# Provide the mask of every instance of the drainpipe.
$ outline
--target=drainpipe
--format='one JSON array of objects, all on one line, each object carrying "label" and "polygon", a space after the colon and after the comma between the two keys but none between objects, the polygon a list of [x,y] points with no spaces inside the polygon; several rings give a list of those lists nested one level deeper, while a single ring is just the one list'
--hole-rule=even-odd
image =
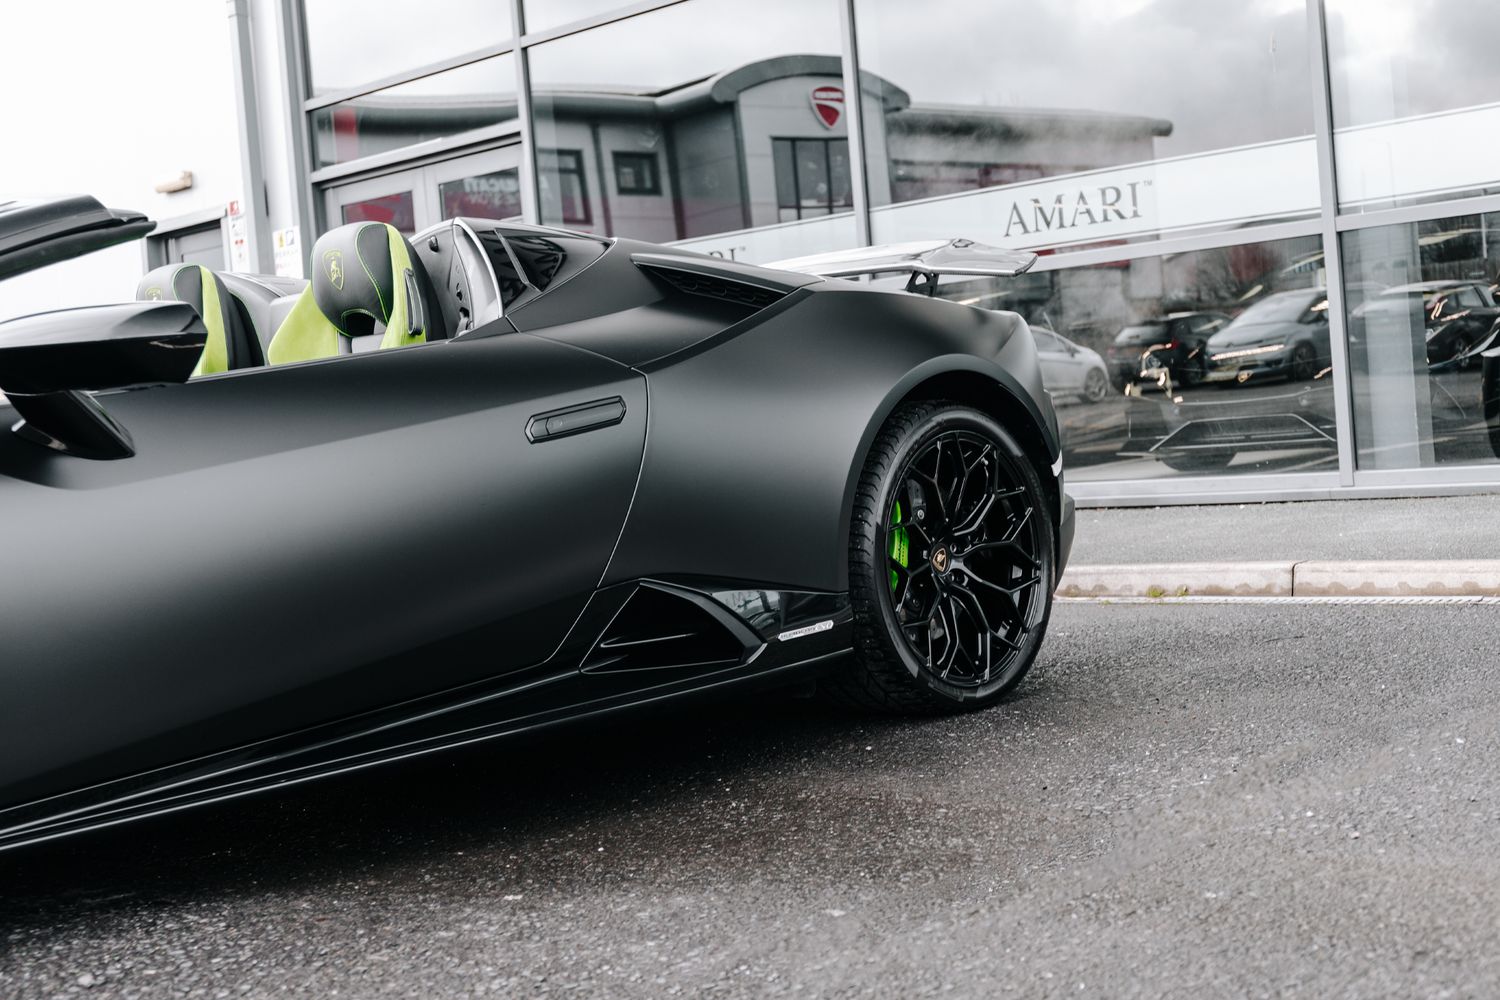
[{"label": "drainpipe", "polygon": [[241,211],[245,214],[250,267],[257,273],[274,273],[274,263],[262,153],[260,120],[255,82],[249,0],[226,0],[231,37],[232,61],[240,156],[240,173],[242,182]]}]

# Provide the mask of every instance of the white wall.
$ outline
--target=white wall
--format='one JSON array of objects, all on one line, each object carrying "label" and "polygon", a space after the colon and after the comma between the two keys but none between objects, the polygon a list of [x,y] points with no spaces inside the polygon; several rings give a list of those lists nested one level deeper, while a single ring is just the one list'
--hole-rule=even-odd
[{"label": "white wall", "polygon": [[[136,209],[160,220],[218,206],[241,196],[229,21],[223,0],[70,0],[64,3],[22,0],[6,9],[6,58],[0,61],[0,132],[5,138],[6,155],[0,165],[0,197],[89,192],[113,207]],[[0,284],[0,318],[70,305],[130,299],[142,267],[141,244],[131,244],[17,277]],[[178,194],[157,195],[155,183],[184,169],[194,172],[194,187]]]}]

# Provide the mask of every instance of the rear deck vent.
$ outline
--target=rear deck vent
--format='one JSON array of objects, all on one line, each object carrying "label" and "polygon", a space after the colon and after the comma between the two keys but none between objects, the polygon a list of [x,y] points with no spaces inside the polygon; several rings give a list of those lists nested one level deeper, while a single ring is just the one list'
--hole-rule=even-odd
[{"label": "rear deck vent", "polygon": [[585,659],[582,670],[588,673],[611,673],[628,671],[728,666],[740,662],[747,650],[747,644],[729,626],[691,598],[644,584],[633,593]]}]

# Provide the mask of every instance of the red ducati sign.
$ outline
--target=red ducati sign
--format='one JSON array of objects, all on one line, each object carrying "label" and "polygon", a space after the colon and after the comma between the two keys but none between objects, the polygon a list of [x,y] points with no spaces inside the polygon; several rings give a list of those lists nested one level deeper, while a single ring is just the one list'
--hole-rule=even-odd
[{"label": "red ducati sign", "polygon": [[820,122],[829,129],[836,127],[843,113],[845,97],[843,88],[838,86],[819,86],[812,90],[810,96],[813,109]]}]

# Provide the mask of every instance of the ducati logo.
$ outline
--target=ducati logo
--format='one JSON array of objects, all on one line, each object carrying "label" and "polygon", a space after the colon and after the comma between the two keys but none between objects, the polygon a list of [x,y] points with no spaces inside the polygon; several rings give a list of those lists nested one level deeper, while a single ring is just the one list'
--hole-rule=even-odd
[{"label": "ducati logo", "polygon": [[935,570],[939,573],[944,573],[948,569],[950,558],[949,551],[945,548],[939,548],[934,553],[932,557],[932,563]]},{"label": "ducati logo", "polygon": [[342,290],[344,283],[344,270],[342,264],[342,250],[328,250],[323,256],[323,260],[328,279],[335,289]]},{"label": "ducati logo", "polygon": [[828,129],[834,129],[841,119],[845,102],[844,88],[837,86],[819,86],[812,90],[810,96],[812,106],[819,121]]}]

